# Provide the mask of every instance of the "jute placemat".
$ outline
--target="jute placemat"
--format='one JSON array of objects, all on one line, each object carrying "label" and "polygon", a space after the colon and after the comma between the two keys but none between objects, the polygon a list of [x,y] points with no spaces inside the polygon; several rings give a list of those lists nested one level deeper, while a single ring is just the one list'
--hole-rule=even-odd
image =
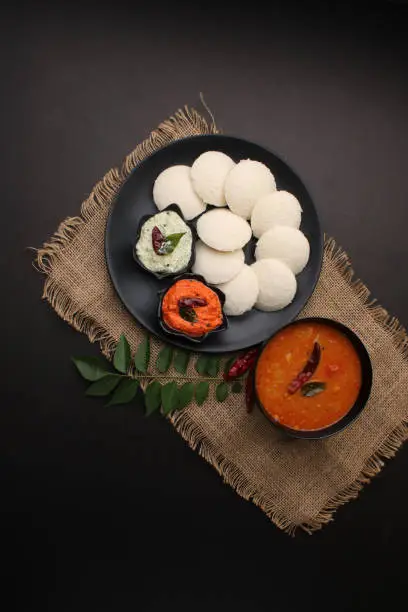
[{"label": "jute placemat", "polygon": [[[317,315],[337,319],[353,329],[365,343],[373,362],[374,378],[371,398],[361,417],[345,431],[325,441],[301,441],[289,439],[273,428],[257,410],[247,415],[243,395],[231,394],[223,404],[210,399],[202,406],[192,405],[170,418],[172,424],[193,449],[197,450],[241,496],[254,502],[281,528],[292,534],[299,526],[312,533],[330,520],[338,506],[357,496],[359,491],[383,467],[383,459],[392,457],[408,435],[408,339],[401,325],[370,297],[368,289],[358,280],[354,280],[348,257],[332,240],[326,240],[322,272],[316,290],[300,317]],[[114,291],[107,272],[104,254],[104,235],[107,216],[116,193],[135,166],[152,152],[176,139],[192,135],[218,132],[213,121],[210,125],[196,111],[186,108],[163,123],[127,157],[120,168],[111,169],[95,187],[82,205],[80,216],[65,219],[53,236],[37,253],[36,266],[47,275],[43,295],[61,317],[78,330],[87,334],[91,342],[98,341],[104,354],[110,356],[122,332],[134,349],[143,337],[143,330],[127,312]],[[152,350],[156,356],[161,344],[153,339]],[[199,376],[191,367],[188,374],[194,378]]]}]

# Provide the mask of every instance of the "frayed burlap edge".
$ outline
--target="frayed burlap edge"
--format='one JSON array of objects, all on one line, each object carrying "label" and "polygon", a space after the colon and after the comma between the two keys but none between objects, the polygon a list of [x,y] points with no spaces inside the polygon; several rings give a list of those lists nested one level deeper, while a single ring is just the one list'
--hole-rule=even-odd
[{"label": "frayed burlap edge", "polygon": [[[88,198],[82,203],[80,216],[67,218],[58,228],[53,237],[38,250],[34,264],[37,270],[46,274],[43,295],[60,317],[77,330],[86,334],[91,342],[99,342],[102,351],[109,359],[116,344],[106,328],[99,325],[84,312],[76,309],[69,297],[51,278],[51,272],[65,245],[74,239],[81,227],[101,208],[109,207],[123,183],[138,163],[157,150],[176,139],[198,134],[218,133],[213,116],[209,124],[196,110],[186,107],[164,122],[126,157],[121,167],[111,169],[94,187]],[[327,502],[326,506],[310,521],[300,524],[293,523],[280,514],[273,503],[264,495],[253,487],[234,464],[217,451],[199,427],[191,420],[185,411],[168,418],[187,444],[215,468],[222,477],[241,497],[254,503],[281,529],[293,535],[299,527],[311,534],[332,520],[335,512],[340,506],[357,497],[360,491],[384,466],[383,460],[392,458],[408,436],[408,421],[404,421],[393,431],[369,460],[355,481]],[[403,326],[372,298],[368,289],[360,280],[356,279],[347,254],[332,238],[325,238],[325,256],[330,259],[360,299],[362,307],[374,320],[390,333],[395,345],[402,353],[404,358],[408,358],[408,337]]]},{"label": "frayed burlap edge", "polygon": [[37,270],[46,274],[47,278],[45,282],[42,297],[48,301],[60,317],[80,332],[86,333],[91,342],[99,342],[103,353],[109,358],[112,353],[116,343],[106,330],[100,326],[84,312],[75,308],[66,294],[51,277],[53,266],[66,244],[73,240],[83,225],[87,223],[97,211],[103,208],[109,208],[119,190],[135,167],[143,160],[159,149],[178,139],[201,134],[214,134],[219,133],[213,116],[201,95],[202,102],[211,117],[210,123],[194,109],[186,106],[161,124],[125,158],[120,168],[112,168],[93,188],[87,199],[82,202],[80,216],[69,217],[61,223],[49,242],[44,243],[42,247],[36,251],[36,257],[33,265]]},{"label": "frayed burlap edge", "polygon": [[[388,437],[366,463],[363,469],[356,480],[329,500],[324,507],[312,520],[299,524],[294,523],[279,513],[273,503],[265,495],[253,488],[237,467],[216,450],[197,425],[184,413],[180,413],[170,418],[177,430],[193,449],[212,465],[223,478],[241,497],[254,503],[282,530],[293,536],[299,527],[311,535],[333,520],[334,514],[339,507],[356,498],[363,487],[370,482],[372,478],[378,474],[384,466],[384,460],[394,457],[399,448],[408,438],[408,420],[403,421]],[[402,354],[408,360],[408,337],[406,331],[397,318],[392,316],[372,298],[369,289],[360,279],[356,278],[347,253],[337,245],[333,238],[325,237],[325,257],[331,260],[361,301],[362,308],[380,325],[390,333],[394,345]]]}]

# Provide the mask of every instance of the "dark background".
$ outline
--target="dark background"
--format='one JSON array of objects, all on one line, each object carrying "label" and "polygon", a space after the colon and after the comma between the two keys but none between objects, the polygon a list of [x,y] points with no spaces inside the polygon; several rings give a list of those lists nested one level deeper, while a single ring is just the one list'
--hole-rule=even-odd
[{"label": "dark background", "polygon": [[[313,195],[325,230],[347,249],[357,271],[385,307],[408,325],[407,244],[408,80],[408,6],[400,2],[309,3],[271,2],[264,8],[250,1],[242,7],[220,3],[165,4],[113,3],[54,6],[17,4],[2,10],[1,28],[2,240],[2,378],[4,391],[0,410],[2,599],[4,609],[68,611],[177,610],[291,610],[301,606],[348,611],[404,607],[408,502],[408,448],[404,448],[360,496],[337,512],[336,521],[311,537],[301,532],[294,540],[278,530],[255,506],[240,499],[203,460],[191,451],[163,418],[145,419],[139,408],[104,409],[101,401],[84,398],[84,385],[70,364],[70,355],[97,353],[97,348],[62,322],[40,298],[43,280],[31,267],[30,247],[39,246],[66,216],[75,214],[94,183],[166,117],[185,103],[198,106],[201,90],[225,133],[242,136],[275,150],[295,168]],[[6,606],[4,586],[12,597]]]}]

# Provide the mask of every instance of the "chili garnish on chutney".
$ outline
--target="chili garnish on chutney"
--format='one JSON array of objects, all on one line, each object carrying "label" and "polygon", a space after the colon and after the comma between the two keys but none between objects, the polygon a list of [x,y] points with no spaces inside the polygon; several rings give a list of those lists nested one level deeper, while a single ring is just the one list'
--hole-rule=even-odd
[{"label": "chili garnish on chutney", "polygon": [[257,395],[266,413],[282,425],[293,429],[307,431],[322,429],[335,423],[348,413],[356,401],[362,384],[362,371],[360,359],[351,341],[338,329],[328,324],[304,321],[290,325],[279,332],[270,340],[261,353],[256,367],[255,384]]},{"label": "chili garnish on chutney", "polygon": [[169,328],[183,333],[192,337],[199,337],[214,330],[222,324],[223,320],[222,306],[218,295],[203,283],[193,279],[181,279],[173,284],[164,295],[161,309],[161,313],[163,321]]}]

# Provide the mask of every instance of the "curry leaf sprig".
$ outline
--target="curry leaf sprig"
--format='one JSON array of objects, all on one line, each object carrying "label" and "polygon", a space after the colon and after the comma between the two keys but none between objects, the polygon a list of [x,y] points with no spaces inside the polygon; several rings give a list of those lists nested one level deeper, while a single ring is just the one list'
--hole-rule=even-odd
[{"label": "curry leaf sprig", "polygon": [[[182,350],[176,350],[166,345],[160,351],[154,363],[152,365],[150,340],[149,336],[145,336],[133,355],[128,341],[123,333],[120,338],[113,356],[113,369],[109,361],[96,357],[82,357],[72,358],[75,366],[83,378],[91,383],[85,394],[89,396],[110,397],[107,406],[131,403],[138,393],[143,393],[147,417],[159,410],[165,415],[184,409],[194,400],[199,407],[208,399],[212,384],[215,388],[214,395],[218,403],[226,400],[230,392],[240,393],[243,385],[238,381],[234,381],[231,385],[223,379],[222,372],[227,373],[234,357],[227,360],[223,365],[220,356],[200,355],[194,365],[196,371],[202,378],[197,381],[196,377],[187,374],[192,353]],[[179,374],[176,378],[167,372],[172,368]]]}]

